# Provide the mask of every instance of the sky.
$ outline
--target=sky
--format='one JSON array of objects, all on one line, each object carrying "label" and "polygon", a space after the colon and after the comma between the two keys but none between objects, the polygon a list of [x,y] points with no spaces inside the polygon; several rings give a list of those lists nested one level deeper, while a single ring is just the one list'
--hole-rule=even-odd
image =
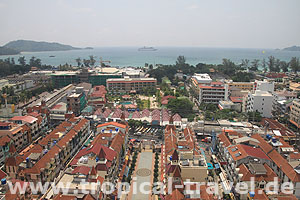
[{"label": "sky", "polygon": [[158,46],[213,47],[254,48],[282,48],[294,45],[300,45],[300,0],[104,0],[0,0],[0,46],[12,40],[22,39],[40,41],[57,42],[78,47],[139,46]]}]

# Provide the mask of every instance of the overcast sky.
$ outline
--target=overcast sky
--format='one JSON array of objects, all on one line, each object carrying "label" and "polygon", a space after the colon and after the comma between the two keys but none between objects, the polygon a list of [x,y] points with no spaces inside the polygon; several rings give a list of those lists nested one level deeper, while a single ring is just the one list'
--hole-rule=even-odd
[{"label": "overcast sky", "polygon": [[269,48],[282,48],[293,45],[300,45],[300,0],[0,0],[0,46],[15,39],[24,39],[42,41],[53,41],[80,47],[89,46],[97,47],[104,46],[186,46],[213,47]]}]

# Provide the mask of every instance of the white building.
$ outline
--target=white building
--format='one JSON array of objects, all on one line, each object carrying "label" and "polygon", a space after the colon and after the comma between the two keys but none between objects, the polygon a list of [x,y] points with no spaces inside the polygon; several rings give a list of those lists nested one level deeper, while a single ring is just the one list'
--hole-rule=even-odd
[{"label": "white building", "polygon": [[220,100],[221,101],[229,99],[228,98],[228,84],[221,82],[218,81],[213,83],[211,77],[207,74],[195,74],[191,79],[191,86],[195,92],[198,96],[198,100],[200,104],[203,103],[209,103],[218,104]]},{"label": "white building", "polygon": [[267,117],[268,118],[272,117],[272,106],[273,98],[272,94],[266,91],[263,91],[257,90],[253,93],[249,92],[247,100],[247,112],[251,112],[254,111],[260,112],[263,117]]},{"label": "white building", "polygon": [[198,84],[210,84],[212,81],[211,76],[210,78],[209,74],[205,73],[206,74],[196,74],[196,72],[192,78],[195,78],[193,79],[197,80]]},{"label": "white building", "polygon": [[254,84],[254,91],[258,90],[263,91],[274,92],[274,82],[269,82],[265,80],[264,81],[260,81],[256,80]]}]

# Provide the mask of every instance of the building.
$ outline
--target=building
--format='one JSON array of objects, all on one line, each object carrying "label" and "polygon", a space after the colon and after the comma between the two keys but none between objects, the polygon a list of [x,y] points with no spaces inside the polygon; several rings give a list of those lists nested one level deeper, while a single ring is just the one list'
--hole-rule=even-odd
[{"label": "building", "polygon": [[130,78],[124,77],[126,78],[119,78],[111,79],[107,79],[107,89],[109,92],[116,93],[139,93],[144,89],[142,88],[151,87],[156,87],[157,81],[155,78]]},{"label": "building", "polygon": [[227,85],[222,83],[223,82],[211,82],[211,84],[209,85],[198,85],[199,89],[199,103],[209,103],[218,104],[219,102],[220,101],[229,99],[228,98],[228,87]]},{"label": "building", "polygon": [[194,76],[192,76],[193,79],[197,81],[198,84],[210,84],[212,81],[211,76],[210,78],[209,74],[205,73],[206,74],[194,74]]},{"label": "building", "polygon": [[70,84],[75,84],[79,83],[79,78],[78,76],[79,72],[75,71],[56,71],[55,73],[51,74],[52,83],[55,88],[61,88],[66,86]]},{"label": "building", "polygon": [[9,80],[5,79],[0,79],[0,89],[1,89],[7,85],[9,84]]},{"label": "building", "polygon": [[63,121],[65,121],[67,112],[67,104],[63,102],[61,102],[53,106],[50,110],[50,119],[51,123],[55,124],[55,123]]},{"label": "building", "polygon": [[289,85],[289,89],[297,93],[300,92],[300,83],[292,82],[290,82]]},{"label": "building", "polygon": [[74,93],[73,93],[68,96],[67,97],[67,105],[68,109],[72,111],[76,116],[80,115],[81,112],[85,107],[87,103],[86,97],[82,87],[76,87]]},{"label": "building", "polygon": [[98,108],[102,108],[106,103],[106,93],[107,93],[106,89],[104,85],[99,85],[101,86],[94,86],[90,95],[89,98],[88,104],[95,107],[96,109]]},{"label": "building", "polygon": [[228,84],[229,88],[233,88],[231,87],[237,88],[241,90],[243,90],[252,91],[254,87],[254,82],[229,82]]},{"label": "building", "polygon": [[[106,194],[101,193],[100,187],[95,187],[95,183],[100,182],[101,185],[104,181],[116,184],[120,177],[121,177],[120,172],[123,167],[122,165],[125,160],[127,145],[127,139],[128,125],[112,122],[98,125],[99,131],[97,135],[87,147],[82,149],[77,153],[62,177],[58,184],[68,185],[68,194],[73,194],[73,190],[78,190],[75,196],[84,194],[83,188],[90,192],[94,192],[99,198],[96,199],[105,199]],[[85,182],[83,186],[82,180]]]},{"label": "building", "polygon": [[30,143],[35,140],[39,137],[40,137],[42,133],[41,131],[40,120],[37,120],[39,119],[32,116],[27,115],[25,116],[16,116],[10,119],[9,121],[13,122],[17,124],[24,125],[24,124],[28,126],[29,127],[31,131],[31,136],[30,134],[29,140],[28,142]]},{"label": "building", "polygon": [[241,104],[239,103],[235,103],[229,100],[225,101],[219,101],[219,102],[218,106],[220,110],[226,109],[235,110],[239,112],[241,111]]},{"label": "building", "polygon": [[277,91],[273,92],[273,108],[272,112],[273,116],[278,118],[287,116],[288,113],[289,115],[290,107],[292,105],[292,101],[296,98],[297,98],[297,94],[293,92],[289,92],[289,91],[284,90],[282,91]]},{"label": "building", "polygon": [[89,83],[91,83],[93,87],[94,86],[98,86],[100,85],[107,86],[107,80],[110,79],[120,78],[123,76],[120,74],[110,74],[98,73],[94,73],[90,75],[88,79]]},{"label": "building", "polygon": [[257,79],[254,83],[254,86],[253,91],[259,90],[261,91],[263,91],[272,92],[270,93],[274,92],[274,82],[269,82],[265,80],[263,81],[259,81]]},{"label": "building", "polygon": [[255,90],[257,91],[253,92],[255,93],[249,92],[247,99],[247,112],[260,112],[263,117],[271,118],[272,116],[272,106],[273,98],[272,94],[266,91]]},{"label": "building", "polygon": [[263,151],[270,159],[272,161],[270,166],[279,178],[280,182],[279,187],[282,183],[287,182],[292,183],[293,185],[293,189],[292,193],[298,198],[300,197],[300,174],[298,165],[297,165],[293,167],[276,149],[272,143],[274,143],[275,142],[271,139],[270,138],[268,142],[258,134],[256,134],[251,137],[256,139],[261,143],[260,147]]},{"label": "building", "polygon": [[300,100],[298,99],[294,99],[292,102],[290,114],[290,122],[298,128],[300,127]]},{"label": "building", "polygon": [[68,121],[64,121],[45,137],[40,139],[36,144],[30,146],[21,152],[11,151],[9,158],[6,159],[5,166],[6,171],[11,179],[16,179],[33,182],[35,183],[40,182],[42,183],[54,181],[54,180],[65,166],[82,146],[90,135],[90,124],[87,119],[73,118]]}]

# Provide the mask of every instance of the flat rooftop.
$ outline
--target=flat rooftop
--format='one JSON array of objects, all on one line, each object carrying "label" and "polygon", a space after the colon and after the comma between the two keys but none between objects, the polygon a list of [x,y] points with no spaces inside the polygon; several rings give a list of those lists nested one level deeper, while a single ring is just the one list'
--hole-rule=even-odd
[{"label": "flat rooftop", "polygon": [[155,81],[157,80],[154,78],[114,78],[112,79],[107,79],[107,82],[121,82],[125,81],[123,82],[138,81],[152,81],[150,82]]}]

